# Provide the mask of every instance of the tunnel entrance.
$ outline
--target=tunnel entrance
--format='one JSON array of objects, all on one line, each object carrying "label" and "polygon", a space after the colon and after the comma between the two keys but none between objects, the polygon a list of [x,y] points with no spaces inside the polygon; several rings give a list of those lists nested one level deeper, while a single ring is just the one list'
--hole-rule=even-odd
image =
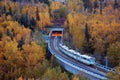
[{"label": "tunnel entrance", "polygon": [[52,27],[54,28],[49,28],[49,32],[50,30],[49,34],[49,38],[55,37],[56,36],[61,37],[62,40],[63,36],[63,30],[65,30],[61,27]]},{"label": "tunnel entrance", "polygon": [[59,36],[57,37],[62,37],[62,31],[52,31],[51,36],[52,37]]}]

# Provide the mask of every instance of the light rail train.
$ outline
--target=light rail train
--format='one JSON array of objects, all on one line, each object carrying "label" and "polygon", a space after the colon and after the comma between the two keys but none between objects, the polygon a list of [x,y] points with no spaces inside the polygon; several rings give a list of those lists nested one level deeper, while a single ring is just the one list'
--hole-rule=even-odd
[{"label": "light rail train", "polygon": [[95,58],[87,55],[83,55],[76,51],[72,49],[70,49],[66,46],[61,44],[59,44],[59,48],[62,52],[68,56],[72,57],[70,58],[76,59],[76,60],[88,65],[95,65]]}]

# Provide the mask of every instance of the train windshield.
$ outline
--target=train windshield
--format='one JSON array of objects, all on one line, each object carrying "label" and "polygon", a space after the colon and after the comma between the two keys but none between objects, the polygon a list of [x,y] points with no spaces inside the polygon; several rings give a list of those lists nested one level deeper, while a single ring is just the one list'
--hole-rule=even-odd
[{"label": "train windshield", "polygon": [[95,58],[92,58],[90,59],[91,63],[95,63]]}]

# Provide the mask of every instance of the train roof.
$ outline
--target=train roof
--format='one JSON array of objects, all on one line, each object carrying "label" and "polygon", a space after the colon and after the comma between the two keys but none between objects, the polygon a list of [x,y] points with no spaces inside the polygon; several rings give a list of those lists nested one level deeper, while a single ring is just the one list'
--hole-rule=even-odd
[{"label": "train roof", "polygon": [[68,47],[64,45],[61,46],[64,47],[66,49],[68,49]]},{"label": "train roof", "polygon": [[66,46],[61,44],[59,45],[66,49],[68,49],[68,51],[73,52],[71,53],[76,54],[80,56],[81,54],[78,52],[72,49],[70,49]]},{"label": "train roof", "polygon": [[61,48],[62,46],[63,48],[68,50],[69,48],[67,46],[60,44]]},{"label": "train roof", "polygon": [[76,52],[72,49],[69,49],[70,52],[74,53]]},{"label": "train roof", "polygon": [[88,59],[93,58],[93,57],[86,55],[82,55],[80,56],[84,57]]},{"label": "train roof", "polygon": [[59,45],[66,49],[68,49],[68,51],[70,51],[72,53],[77,55],[88,59],[93,58],[93,57],[87,55],[83,55],[76,51],[72,49],[70,49],[66,46],[61,44]]},{"label": "train roof", "polygon": [[80,55],[82,55],[78,52],[76,50],[74,54]]},{"label": "train roof", "polygon": [[80,56],[82,55],[78,52],[72,49],[69,50],[69,51],[76,55]]}]

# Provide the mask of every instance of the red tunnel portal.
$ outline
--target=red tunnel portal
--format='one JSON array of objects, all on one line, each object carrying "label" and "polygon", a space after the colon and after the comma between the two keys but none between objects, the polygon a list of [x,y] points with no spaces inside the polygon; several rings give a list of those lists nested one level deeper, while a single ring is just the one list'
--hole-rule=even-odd
[{"label": "red tunnel portal", "polygon": [[53,37],[57,36],[62,37],[62,31],[52,31],[51,36],[52,37]]}]

